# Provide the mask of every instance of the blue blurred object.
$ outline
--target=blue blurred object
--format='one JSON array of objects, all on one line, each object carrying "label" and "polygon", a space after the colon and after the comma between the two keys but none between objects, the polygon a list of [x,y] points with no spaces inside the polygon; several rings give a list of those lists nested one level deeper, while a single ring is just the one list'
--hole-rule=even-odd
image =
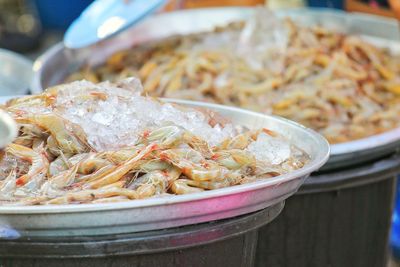
[{"label": "blue blurred object", "polygon": [[399,179],[400,177],[399,176],[397,180],[396,193],[396,197],[395,206],[392,218],[392,230],[391,235],[390,242],[392,249],[393,256],[397,259],[400,259],[400,183]]},{"label": "blue blurred object", "polygon": [[344,9],[344,0],[308,0],[308,6],[313,7],[320,7],[329,8]]},{"label": "blue blurred object", "polygon": [[35,4],[37,8],[41,22],[43,27],[49,29],[66,30],[69,26],[81,13],[87,6],[93,2],[93,0],[35,0]]},{"label": "blue blurred object", "polygon": [[64,39],[64,44],[69,48],[80,48],[91,45],[115,35],[137,23],[163,6],[168,1],[164,0],[132,0],[128,1],[114,0],[96,0],[88,7],[81,14],[71,25],[66,32]]}]

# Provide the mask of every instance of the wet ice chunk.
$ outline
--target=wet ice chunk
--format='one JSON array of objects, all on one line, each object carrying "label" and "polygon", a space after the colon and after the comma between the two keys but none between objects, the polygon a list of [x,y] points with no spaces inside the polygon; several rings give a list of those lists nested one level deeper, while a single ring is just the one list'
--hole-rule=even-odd
[{"label": "wet ice chunk", "polygon": [[102,113],[97,113],[93,115],[92,119],[93,121],[103,125],[110,125],[111,122],[113,118],[110,116],[106,116]]},{"label": "wet ice chunk", "polygon": [[266,161],[272,164],[276,165],[280,164],[285,161],[290,157],[291,151],[289,143],[283,140],[276,138],[264,133],[260,133],[257,138],[257,140],[253,142],[248,146],[247,150],[255,156],[258,161]]}]

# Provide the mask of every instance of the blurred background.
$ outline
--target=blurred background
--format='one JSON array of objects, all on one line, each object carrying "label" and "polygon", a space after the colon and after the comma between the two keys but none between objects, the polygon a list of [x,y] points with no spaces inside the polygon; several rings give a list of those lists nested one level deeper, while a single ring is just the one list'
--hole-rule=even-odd
[{"label": "blurred background", "polygon": [[[82,10],[92,2],[91,0],[0,0],[0,47],[27,54],[32,60],[47,47],[61,39],[63,33],[68,27],[74,19],[78,17]],[[391,17],[395,16],[389,8],[388,1],[384,0],[266,0],[170,0],[163,11],[170,11],[180,9],[209,7],[214,6],[265,5],[272,9],[294,7],[310,6],[311,7],[323,7],[341,9],[349,11],[358,11]]]}]

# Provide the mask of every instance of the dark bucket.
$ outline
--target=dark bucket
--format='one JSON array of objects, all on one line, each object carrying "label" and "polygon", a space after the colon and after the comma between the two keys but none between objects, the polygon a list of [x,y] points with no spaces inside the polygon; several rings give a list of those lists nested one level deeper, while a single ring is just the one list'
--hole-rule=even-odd
[{"label": "dark bucket", "polygon": [[242,216],[224,220],[170,229],[130,234],[94,237],[27,238],[14,240],[0,241],[0,267],[7,267],[59,266],[68,267],[100,267],[105,266],[125,267],[138,266],[142,267],[203,266],[220,266],[233,267],[238,266],[242,267],[253,266],[257,240],[257,229],[273,220],[283,209],[284,201],[264,210]]},{"label": "dark bucket", "polygon": [[256,259],[256,266],[278,267],[369,267],[385,267],[389,253],[388,244],[394,198],[396,177],[400,170],[400,155],[394,155],[387,158],[349,169],[311,176],[293,197],[286,200],[285,208],[281,215],[272,223],[260,228]]}]

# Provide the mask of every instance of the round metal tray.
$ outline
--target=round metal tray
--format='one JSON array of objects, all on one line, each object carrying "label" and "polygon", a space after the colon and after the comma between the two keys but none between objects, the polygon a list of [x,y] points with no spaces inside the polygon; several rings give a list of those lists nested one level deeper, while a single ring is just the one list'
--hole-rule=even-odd
[{"label": "round metal tray", "polygon": [[[35,62],[34,67],[35,73],[32,88],[33,92],[41,92],[43,88],[62,82],[65,77],[84,63],[97,64],[103,62],[111,53],[136,44],[180,34],[187,34],[212,30],[216,25],[225,25],[232,21],[245,19],[254,14],[255,8],[213,8],[181,11],[157,15],[148,19],[141,24],[111,39],[92,47],[80,50],[69,50],[64,48],[63,44],[59,44],[50,49]],[[360,35],[376,45],[387,47],[396,53],[400,53],[400,40],[397,21],[390,19],[381,18],[376,16],[354,13],[348,13],[326,9],[296,9],[280,11],[276,14],[281,17],[289,16],[302,23],[308,25],[319,24],[343,32]],[[380,134],[354,141],[331,145],[331,155],[327,164],[322,168],[324,171],[336,169],[357,164],[381,157],[391,153],[400,147],[400,128]]]},{"label": "round metal tray", "polygon": [[[193,194],[154,198],[109,204],[85,204],[63,205],[33,206],[0,206],[0,238],[14,238],[20,236],[65,236],[113,234],[161,229],[228,218],[260,210],[280,202],[296,192],[309,174],[317,170],[329,159],[329,144],[322,136],[312,130],[285,119],[226,106],[181,100],[166,100],[194,107],[201,107],[211,109],[228,118],[234,123],[253,128],[265,127],[278,132],[309,154],[311,158],[310,162],[304,167],[293,172],[261,181]],[[0,103],[4,102],[8,98],[0,98]]]}]

